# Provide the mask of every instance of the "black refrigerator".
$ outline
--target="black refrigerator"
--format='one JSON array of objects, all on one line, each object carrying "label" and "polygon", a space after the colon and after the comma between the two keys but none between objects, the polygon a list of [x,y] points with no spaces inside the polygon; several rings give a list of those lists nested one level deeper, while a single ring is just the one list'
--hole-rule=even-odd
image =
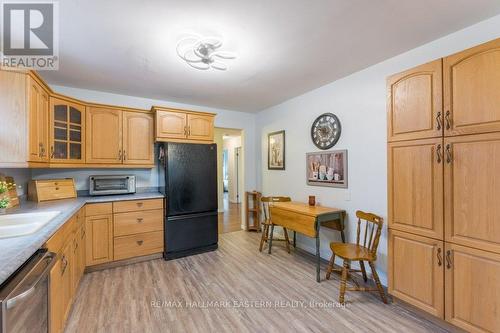
[{"label": "black refrigerator", "polygon": [[213,250],[217,249],[218,237],[218,226],[217,171],[217,149],[216,144],[163,143],[159,147],[159,170],[160,192],[165,195],[164,242],[164,259],[168,260]]}]

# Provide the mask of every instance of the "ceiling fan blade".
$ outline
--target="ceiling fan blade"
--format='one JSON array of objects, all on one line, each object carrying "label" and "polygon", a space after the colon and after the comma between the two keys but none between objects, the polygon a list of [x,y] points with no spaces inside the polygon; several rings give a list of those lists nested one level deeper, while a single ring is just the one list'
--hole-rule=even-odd
[{"label": "ceiling fan blade", "polygon": [[236,57],[236,55],[234,53],[226,51],[216,51],[211,54],[211,56],[213,56],[218,57],[224,59],[235,59]]},{"label": "ceiling fan blade", "polygon": [[221,62],[215,61],[210,64],[212,68],[219,70],[227,70],[227,65]]}]

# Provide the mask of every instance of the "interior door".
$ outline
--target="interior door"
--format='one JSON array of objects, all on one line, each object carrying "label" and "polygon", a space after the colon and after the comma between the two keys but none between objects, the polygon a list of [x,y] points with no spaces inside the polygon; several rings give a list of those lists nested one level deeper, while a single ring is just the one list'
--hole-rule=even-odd
[{"label": "interior door", "polygon": [[187,135],[187,117],[186,113],[182,112],[168,111],[157,111],[156,114],[157,137],[167,139],[185,139]]},{"label": "interior door", "polygon": [[394,230],[390,230],[389,233],[389,293],[431,314],[440,318],[444,318],[444,242],[407,233]]},{"label": "interior door", "polygon": [[123,112],[123,160],[124,164],[154,164],[153,130],[154,122],[153,115],[145,113],[135,112]]},{"label": "interior door", "polygon": [[388,223],[390,228],[396,229],[438,239],[443,239],[443,149],[442,138],[399,142],[389,143],[388,148],[388,184],[389,216]]},{"label": "interior door", "polygon": [[465,134],[482,133],[496,131],[500,131],[500,38],[493,41],[463,51],[445,58],[443,67],[444,81],[445,135],[449,136]]},{"label": "interior door", "polygon": [[447,243],[446,248],[445,290],[446,300],[446,320],[451,323],[469,332],[500,332],[500,316],[498,312],[500,308],[500,255],[489,252]]},{"label": "interior door", "polygon": [[388,141],[410,140],[424,138],[429,138],[442,136],[443,132],[442,93],[442,61],[439,59],[392,76],[387,79],[387,93],[388,99],[387,103],[388,125]]},{"label": "interior door", "polygon": [[446,241],[500,253],[500,133],[491,133],[487,134],[462,136],[445,138],[445,201],[445,231]]},{"label": "interior door", "polygon": [[87,111],[87,133],[86,145],[87,163],[121,164],[123,156],[122,139],[122,110],[91,107]]}]

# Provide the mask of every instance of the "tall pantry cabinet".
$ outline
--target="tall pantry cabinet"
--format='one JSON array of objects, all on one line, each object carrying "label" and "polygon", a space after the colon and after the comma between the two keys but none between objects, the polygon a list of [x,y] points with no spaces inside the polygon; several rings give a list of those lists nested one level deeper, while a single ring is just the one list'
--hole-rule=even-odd
[{"label": "tall pantry cabinet", "polygon": [[389,77],[387,81],[388,105],[388,187],[389,233],[389,291],[393,296],[466,330],[474,332],[500,332],[500,221],[500,38],[490,42]]}]

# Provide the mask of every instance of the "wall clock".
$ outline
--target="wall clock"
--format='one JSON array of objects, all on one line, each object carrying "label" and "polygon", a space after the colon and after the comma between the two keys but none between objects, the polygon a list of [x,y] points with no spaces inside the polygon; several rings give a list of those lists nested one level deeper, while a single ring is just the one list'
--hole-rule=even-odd
[{"label": "wall clock", "polygon": [[312,140],[316,147],[323,150],[329,149],[335,145],[339,139],[341,134],[341,125],[340,121],[337,116],[331,113],[324,113],[315,119],[312,125],[311,130],[311,136]]}]

